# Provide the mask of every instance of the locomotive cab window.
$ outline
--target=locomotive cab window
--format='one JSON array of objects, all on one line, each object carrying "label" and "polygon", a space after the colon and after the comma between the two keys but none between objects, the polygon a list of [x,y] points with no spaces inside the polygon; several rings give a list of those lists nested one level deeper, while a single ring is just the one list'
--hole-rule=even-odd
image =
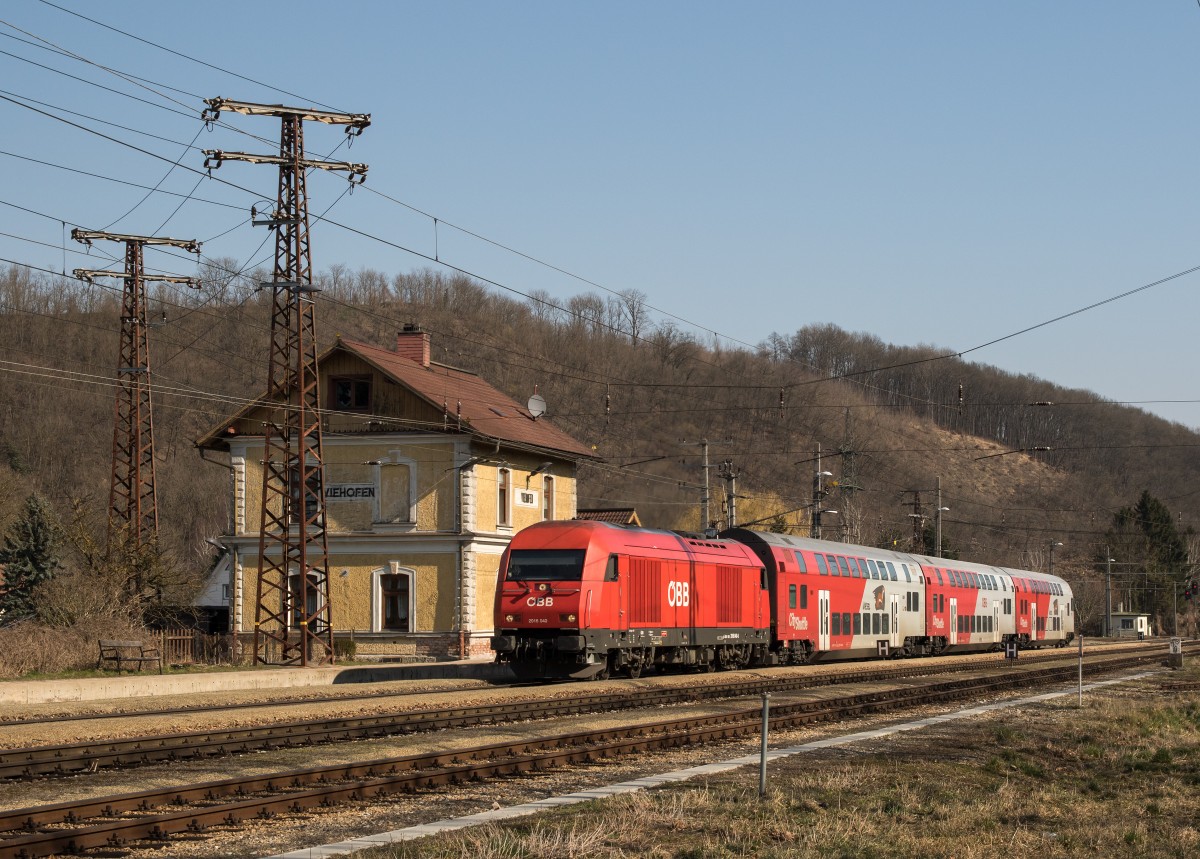
[{"label": "locomotive cab window", "polygon": [[606,569],[604,581],[609,582],[614,582],[618,581],[618,560],[617,555],[610,555]]},{"label": "locomotive cab window", "polygon": [[[506,581],[578,581],[582,579],[585,550],[528,550],[513,550],[510,555]],[[610,568],[615,569],[615,558],[610,558]]]}]

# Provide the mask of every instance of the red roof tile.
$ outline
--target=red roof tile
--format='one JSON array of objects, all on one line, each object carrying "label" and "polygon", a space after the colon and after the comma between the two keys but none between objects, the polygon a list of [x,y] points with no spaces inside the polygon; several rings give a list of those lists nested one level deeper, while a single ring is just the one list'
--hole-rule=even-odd
[{"label": "red roof tile", "polygon": [[[339,338],[336,344],[318,359],[319,364],[340,349],[357,356],[425,401],[440,413],[447,407],[456,432],[459,415],[465,424],[464,429],[490,439],[588,458],[599,458],[595,451],[556,427],[545,418],[534,419],[525,408],[475,374],[436,363],[425,365],[396,351]],[[224,443],[223,434],[232,421],[226,420],[208,432],[196,443],[201,447],[220,447]],[[259,403],[250,403],[231,419],[236,421],[259,407]]]},{"label": "red roof tile", "polygon": [[578,509],[575,518],[579,520],[597,521],[621,525],[640,525],[640,521],[634,508],[609,508],[603,509],[595,508],[593,509]]},{"label": "red roof tile", "polygon": [[457,419],[461,402],[461,418],[476,432],[487,437],[592,458],[598,457],[595,452],[556,427],[544,418],[534,419],[525,408],[475,374],[435,363],[425,366],[394,351],[348,340],[339,340],[341,347],[365,360],[440,410],[447,405],[453,419]]}]

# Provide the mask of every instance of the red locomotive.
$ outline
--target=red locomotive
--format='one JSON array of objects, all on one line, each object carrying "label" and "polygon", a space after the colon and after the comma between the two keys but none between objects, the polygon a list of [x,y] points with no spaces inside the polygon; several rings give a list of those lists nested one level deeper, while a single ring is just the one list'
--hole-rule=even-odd
[{"label": "red locomotive", "polygon": [[499,662],[510,664],[519,678],[603,678],[619,673],[636,678],[648,667],[711,670],[775,664],[801,664],[825,657],[905,656],[998,649],[1011,640],[1022,647],[1067,644],[1074,636],[1074,612],[1069,585],[1061,579],[1042,574],[734,528],[716,538],[579,520],[543,522],[517,533],[502,559],[496,595],[494,648]]}]

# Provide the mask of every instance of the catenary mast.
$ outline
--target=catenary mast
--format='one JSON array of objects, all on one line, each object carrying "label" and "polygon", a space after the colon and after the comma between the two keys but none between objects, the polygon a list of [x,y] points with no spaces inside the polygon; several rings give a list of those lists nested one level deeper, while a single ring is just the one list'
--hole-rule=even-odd
[{"label": "catenary mast", "polygon": [[334,660],[330,605],[320,398],[318,385],[315,313],[306,177],[310,169],[346,172],[352,185],[364,181],[367,165],[304,158],[303,122],[312,121],[345,126],[346,134],[357,137],[370,123],[370,116],[216,99],[207,99],[203,119],[214,123],[222,111],[281,119],[280,155],[270,156],[205,149],[205,166],[211,170],[230,160],[279,165],[277,208],[268,220],[254,222],[276,230],[274,279],[262,287],[271,289],[273,302],[265,408],[262,497],[254,647],[255,663],[304,665]]}]

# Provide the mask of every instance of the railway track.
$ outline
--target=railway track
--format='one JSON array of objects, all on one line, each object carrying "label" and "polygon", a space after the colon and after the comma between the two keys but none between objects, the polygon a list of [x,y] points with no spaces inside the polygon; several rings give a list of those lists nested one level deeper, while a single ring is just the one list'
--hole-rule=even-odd
[{"label": "railway track", "polygon": [[[104,848],[121,848],[142,842],[161,843],[180,833],[195,834],[339,802],[432,790],[444,785],[500,778],[649,751],[750,736],[761,730],[761,707],[756,706],[710,715],[662,720],[619,728],[554,735],[536,740],[485,745],[429,755],[411,755],[232,779],[0,812],[0,859],[25,859]],[[1077,677],[1077,665],[1066,664],[847,695],[828,700],[775,704],[770,715],[772,730],[993,694],[1034,685],[1067,682]],[[1094,660],[1083,667],[1087,674],[1125,670],[1158,658],[1159,654],[1142,653]]]},{"label": "railway track", "polygon": [[[428,689],[415,692],[392,688],[355,694],[310,696],[300,694],[249,703],[232,703],[168,707],[120,709],[106,712],[66,713],[43,716],[10,717],[0,714],[0,728],[75,722],[174,716],[192,716],[249,709],[266,710],[317,704],[331,705],[405,699],[413,696],[430,694]],[[544,688],[544,684],[528,682],[470,681],[459,686],[453,681],[447,681],[447,687],[438,692],[485,690],[489,688],[520,688],[525,687]],[[1022,651],[1022,661],[1062,657],[1063,649]],[[902,664],[920,664],[930,666],[919,670],[928,672],[954,670],[954,666],[939,660],[936,667],[924,660]],[[1136,646],[1105,644],[1100,652],[1121,652],[1140,649],[1147,646]],[[840,674],[829,683],[849,682]],[[995,654],[980,654],[984,659]],[[885,664],[895,666],[902,663],[891,662]],[[1192,642],[1185,642],[1185,647],[1193,646]],[[844,663],[851,666],[862,663]],[[818,682],[822,682],[818,676],[813,678]],[[832,665],[838,663],[830,662],[821,664]]]},{"label": "railway track", "polygon": [[[934,674],[980,670],[978,660],[949,665],[923,660],[909,664],[891,663],[830,674],[778,677],[761,677],[703,686],[648,688],[462,707],[413,710],[356,717],[292,721],[248,728],[196,731],[70,744],[35,746],[0,751],[0,778],[5,780],[97,772],[109,768],[128,768],[160,762],[194,759],[265,750],[386,737],[412,733],[667,705],[690,701],[756,696],[764,692],[781,693],[838,684],[883,681]],[[1035,661],[1063,660],[1070,655],[1060,650],[1037,654]],[[1146,648],[1135,652],[1158,652],[1159,648]]]}]

